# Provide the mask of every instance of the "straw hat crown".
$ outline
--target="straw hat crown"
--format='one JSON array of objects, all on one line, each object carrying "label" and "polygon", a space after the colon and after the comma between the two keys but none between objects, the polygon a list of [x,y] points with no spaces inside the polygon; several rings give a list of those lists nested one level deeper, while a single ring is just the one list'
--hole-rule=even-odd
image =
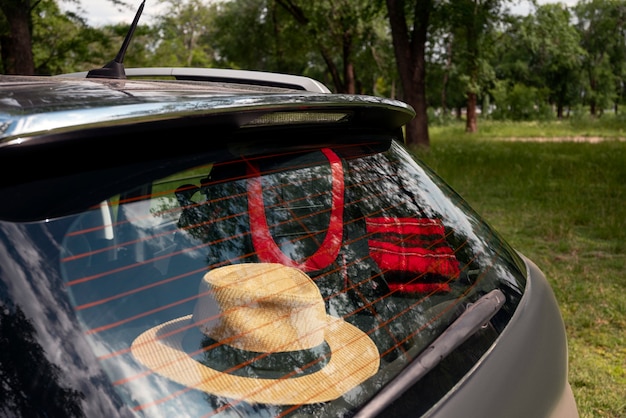
[{"label": "straw hat crown", "polygon": [[[303,350],[318,346],[324,342],[324,330],[326,322],[326,314],[320,291],[306,274],[299,270],[276,264],[258,263],[260,264],[243,264],[226,266],[215,270],[206,275],[200,286],[200,297],[193,314],[193,320],[198,323],[202,332],[213,339],[244,350],[269,353]],[[220,315],[214,315],[216,304],[220,309]]]}]

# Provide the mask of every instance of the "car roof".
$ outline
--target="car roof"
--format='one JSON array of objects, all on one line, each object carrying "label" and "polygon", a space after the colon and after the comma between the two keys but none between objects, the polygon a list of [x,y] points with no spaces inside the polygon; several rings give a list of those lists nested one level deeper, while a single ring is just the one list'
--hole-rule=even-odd
[{"label": "car roof", "polygon": [[[264,115],[279,112],[306,112],[320,116],[319,122],[353,123],[390,128],[404,126],[415,114],[410,106],[400,101],[361,95],[331,94],[318,87],[317,92],[266,84],[245,79],[209,81],[204,78],[173,80],[82,78],[77,74],[60,77],[14,76],[0,76],[0,148],[9,145],[19,145],[38,136],[77,131],[82,129],[133,124],[196,117],[223,115],[238,115],[236,122],[240,127]],[[327,118],[329,109],[346,117]],[[293,80],[289,75],[284,80]],[[261,72],[259,79],[264,80]]]},{"label": "car roof", "polygon": [[[181,80],[224,82],[228,83],[278,87],[322,93],[330,93],[330,90],[322,83],[309,77],[261,71],[239,70],[235,69],[171,67],[148,67],[144,68],[124,68],[124,74],[126,78],[143,78],[168,77],[172,79]],[[85,78],[89,76],[90,72],[85,71],[65,74],[56,77],[72,77]]]}]

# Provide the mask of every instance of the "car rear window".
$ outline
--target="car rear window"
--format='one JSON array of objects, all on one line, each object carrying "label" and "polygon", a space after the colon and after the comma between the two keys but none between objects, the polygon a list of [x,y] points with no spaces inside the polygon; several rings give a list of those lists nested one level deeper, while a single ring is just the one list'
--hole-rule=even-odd
[{"label": "car rear window", "polygon": [[295,149],[223,160],[212,160],[115,196],[74,217],[62,241],[60,264],[66,292],[89,344],[118,395],[134,411],[151,416],[172,416],[186,410],[190,416],[235,415],[279,416],[292,414],[349,415],[366,403],[437,338],[471,304],[494,289],[500,289],[508,301],[484,334],[493,342],[512,314],[525,286],[525,271],[519,257],[461,199],[395,141],[353,143],[316,149]]}]

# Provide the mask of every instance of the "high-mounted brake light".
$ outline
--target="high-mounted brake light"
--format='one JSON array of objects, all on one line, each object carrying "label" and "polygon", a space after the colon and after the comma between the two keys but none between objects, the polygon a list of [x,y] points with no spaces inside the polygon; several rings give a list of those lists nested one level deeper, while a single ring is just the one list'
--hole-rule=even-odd
[{"label": "high-mounted brake light", "polygon": [[274,112],[272,113],[265,114],[246,123],[241,127],[256,127],[264,125],[272,126],[276,125],[299,124],[313,124],[336,123],[346,122],[349,120],[350,114],[343,112]]}]

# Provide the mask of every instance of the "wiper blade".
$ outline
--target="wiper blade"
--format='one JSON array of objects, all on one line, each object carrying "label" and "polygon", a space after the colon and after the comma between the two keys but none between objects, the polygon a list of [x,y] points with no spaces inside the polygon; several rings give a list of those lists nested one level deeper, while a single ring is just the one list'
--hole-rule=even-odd
[{"label": "wiper blade", "polygon": [[373,400],[356,413],[355,418],[373,417],[380,413],[383,409],[399,397],[416,382],[429,372],[447,356],[481,328],[501,309],[506,299],[502,291],[496,289],[483,296],[474,303],[468,306],[464,312],[432,343],[403,370],[386,386],[379,392]]}]

